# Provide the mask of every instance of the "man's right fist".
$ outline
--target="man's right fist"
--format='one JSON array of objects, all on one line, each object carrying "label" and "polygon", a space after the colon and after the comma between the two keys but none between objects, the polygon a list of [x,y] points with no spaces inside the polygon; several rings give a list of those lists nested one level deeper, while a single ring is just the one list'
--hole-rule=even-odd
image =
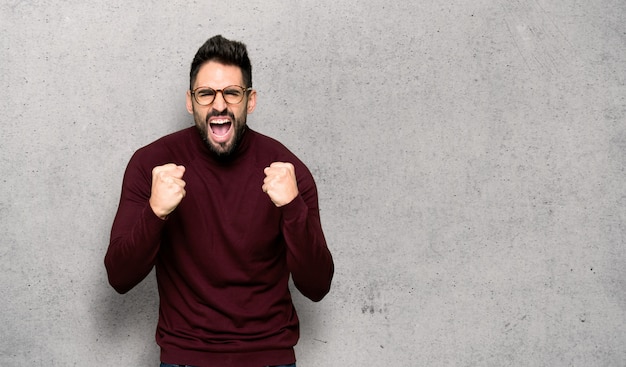
[{"label": "man's right fist", "polygon": [[155,214],[161,219],[165,219],[179,204],[186,193],[184,188],[186,184],[182,179],[185,170],[185,166],[179,166],[172,163],[161,166],[154,167],[152,171],[152,178],[151,195],[149,201],[150,206]]}]

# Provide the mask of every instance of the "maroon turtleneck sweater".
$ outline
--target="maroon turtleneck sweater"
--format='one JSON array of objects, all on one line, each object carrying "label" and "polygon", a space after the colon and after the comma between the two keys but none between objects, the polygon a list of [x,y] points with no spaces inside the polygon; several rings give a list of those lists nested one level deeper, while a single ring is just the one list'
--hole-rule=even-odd
[{"label": "maroon turtleneck sweater", "polygon": [[[156,339],[161,348],[162,362],[203,366],[220,366],[247,367],[295,363],[294,347],[299,337],[299,324],[288,287],[290,273],[295,285],[302,294],[314,301],[320,301],[329,291],[333,274],[333,262],[321,228],[316,187],[311,173],[299,159],[277,141],[248,129],[232,158],[227,161],[218,160],[205,145],[194,126],[162,138],[136,152],[131,159],[125,172],[119,207],[112,227],[110,243],[105,259],[110,284],[120,293],[127,292],[144,279],[155,265],[160,298],[160,305]],[[185,166],[186,196],[166,220],[159,219],[152,211],[148,203],[151,187],[151,171],[155,166],[171,163]],[[289,162],[295,165],[299,194],[290,204],[277,208],[262,190],[265,168],[275,161]]]}]

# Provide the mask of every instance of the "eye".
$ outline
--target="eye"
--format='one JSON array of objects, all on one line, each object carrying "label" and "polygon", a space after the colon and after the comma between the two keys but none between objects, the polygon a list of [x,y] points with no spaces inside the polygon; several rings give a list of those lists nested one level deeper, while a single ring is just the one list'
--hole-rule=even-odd
[{"label": "eye", "polygon": [[236,88],[227,88],[222,92],[226,95],[238,97],[242,94],[241,90],[240,90]]},{"label": "eye", "polygon": [[196,90],[196,95],[198,95],[200,97],[211,97],[215,95],[215,91],[211,89],[201,89],[197,91]]}]

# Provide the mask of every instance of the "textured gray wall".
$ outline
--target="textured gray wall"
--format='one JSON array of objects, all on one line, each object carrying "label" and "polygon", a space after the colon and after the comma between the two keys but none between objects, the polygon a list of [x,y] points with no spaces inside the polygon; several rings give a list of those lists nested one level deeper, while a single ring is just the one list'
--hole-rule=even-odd
[{"label": "textured gray wall", "polygon": [[622,0],[504,0],[390,2],[386,0],[352,1],[160,1],[151,3],[114,0],[80,1],[5,1],[0,4],[0,115],[2,125],[0,167],[0,244],[1,268],[0,364],[43,366],[156,366],[159,354],[153,338],[158,301],[152,276],[126,296],[117,295],[107,284],[103,260],[125,165],[134,150],[165,134],[193,124],[183,105],[189,65],[198,46],[215,33],[248,43],[260,100],[249,125],[284,142],[308,164],[318,181],[323,225],[337,266],[333,289],[319,305],[296,296],[303,334],[297,349],[299,366],[523,366],[626,366],[626,3]]}]

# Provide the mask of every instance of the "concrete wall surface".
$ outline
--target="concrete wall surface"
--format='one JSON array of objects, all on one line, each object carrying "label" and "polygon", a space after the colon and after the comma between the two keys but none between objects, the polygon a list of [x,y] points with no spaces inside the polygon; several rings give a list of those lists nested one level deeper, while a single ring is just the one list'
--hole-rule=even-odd
[{"label": "concrete wall surface", "polygon": [[626,1],[614,0],[342,1],[158,1],[150,3],[114,0],[98,1],[8,0],[0,3],[0,276],[0,366],[157,366],[159,358],[154,338],[158,301],[153,275],[126,295],[117,295],[107,283],[103,262],[125,165],[136,148],[193,123],[184,106],[190,61],[200,44],[216,33],[247,43],[254,68],[254,84],[259,94],[257,110],[249,118],[250,126],[283,142],[306,162],[318,182],[323,227],[337,266],[332,292],[317,305],[295,294],[303,334],[297,348],[299,366],[626,366]]}]

